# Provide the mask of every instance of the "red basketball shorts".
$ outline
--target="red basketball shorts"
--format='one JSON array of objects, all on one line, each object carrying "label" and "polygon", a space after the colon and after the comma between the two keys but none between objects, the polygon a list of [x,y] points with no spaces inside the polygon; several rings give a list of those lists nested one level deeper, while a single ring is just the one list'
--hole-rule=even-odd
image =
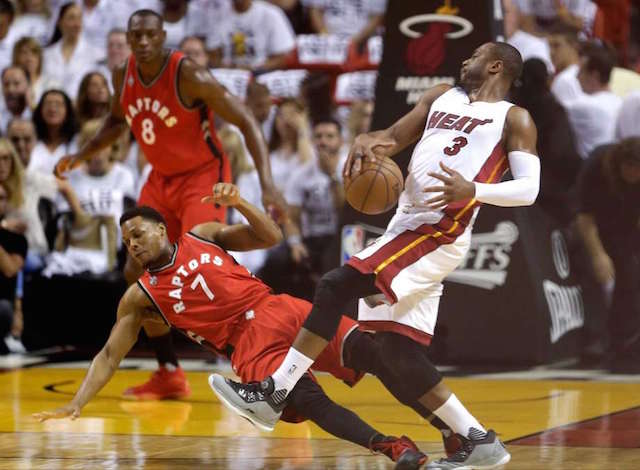
[{"label": "red basketball shorts", "polygon": [[231,182],[230,166],[225,162],[220,176],[220,164],[218,160],[213,160],[207,164],[185,173],[169,176],[164,176],[152,169],[147,181],[143,187],[137,205],[147,205],[159,211],[166,220],[169,239],[174,242],[183,234],[199,224],[212,221],[225,222],[226,218],[226,207],[217,207],[212,204],[205,204],[201,202],[201,198],[211,194],[213,185],[219,182]]},{"label": "red basketball shorts", "polygon": [[[259,381],[274,373],[284,359],[311,309],[309,302],[286,295],[279,295],[268,297],[250,314],[236,343],[231,358],[233,369],[243,382]],[[344,367],[342,355],[344,342],[350,333],[359,327],[353,319],[343,316],[336,334],[312,366],[312,370],[326,372],[352,386],[356,384],[364,374]],[[286,409],[281,419],[291,422],[298,422],[304,420],[290,409]]]}]

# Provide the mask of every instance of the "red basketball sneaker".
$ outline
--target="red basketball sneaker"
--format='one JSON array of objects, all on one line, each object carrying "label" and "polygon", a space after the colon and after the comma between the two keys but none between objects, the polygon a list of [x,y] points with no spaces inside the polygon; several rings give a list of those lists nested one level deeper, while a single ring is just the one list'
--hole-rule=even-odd
[{"label": "red basketball sneaker", "polygon": [[447,457],[450,457],[456,453],[462,446],[462,441],[459,436],[455,433],[451,432],[452,433],[448,436],[443,435],[442,437],[445,450]]},{"label": "red basketball sneaker", "polygon": [[418,470],[428,459],[427,455],[420,451],[412,440],[406,436],[397,437],[389,436],[382,441],[369,446],[372,452],[384,454],[392,460],[397,463],[395,470]]},{"label": "red basketball sneaker", "polygon": [[183,370],[179,367],[172,371],[161,365],[158,370],[153,373],[148,381],[140,385],[129,388],[123,392],[123,397],[141,400],[150,400],[179,399],[188,397],[191,393],[190,387]]}]

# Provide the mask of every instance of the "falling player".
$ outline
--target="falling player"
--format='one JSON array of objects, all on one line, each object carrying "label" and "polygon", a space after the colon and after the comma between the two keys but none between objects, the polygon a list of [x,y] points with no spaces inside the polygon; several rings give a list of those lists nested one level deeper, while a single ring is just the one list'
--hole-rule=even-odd
[{"label": "falling player", "polygon": [[[346,265],[325,274],[317,286],[312,310],[285,359],[275,372],[260,383],[263,399],[249,402],[242,398],[245,392],[256,387],[214,378],[215,391],[238,412],[266,422],[277,419],[279,407],[299,378],[324,349],[335,333],[339,317],[353,298],[369,298],[368,302],[360,301],[359,320],[367,330],[395,333],[395,341],[383,343],[383,357],[413,389],[413,398],[445,423],[461,437],[462,445],[455,455],[427,465],[432,469],[469,468],[491,468],[509,461],[510,456],[493,431],[486,431],[447,387],[426,354],[435,326],[443,279],[462,261],[469,247],[472,227],[481,203],[503,206],[524,206],[534,203],[539,189],[540,165],[536,153],[536,129],[527,111],[504,100],[512,84],[521,73],[522,60],[517,50],[506,43],[494,42],[482,45],[462,64],[460,87],[441,85],[426,91],[414,109],[387,129],[357,136],[344,169],[346,175],[359,173],[363,160],[391,157],[419,139],[409,164],[409,174],[395,215],[382,236],[373,244],[354,256]],[[499,182],[504,172],[510,168],[514,180]],[[381,297],[386,301],[377,306],[375,299]]]},{"label": "falling player", "polygon": [[[225,250],[250,250],[272,246],[283,238],[279,227],[265,214],[242,199],[234,185],[220,182],[214,186],[213,195],[206,198],[208,202],[234,207],[245,216],[250,225],[241,224],[229,226],[216,222],[199,224],[172,244],[168,238],[167,225],[160,213],[146,206],[136,207],[124,213],[121,219],[123,241],[129,252],[146,270],[136,283],[130,286],[119,304],[116,323],[106,344],[94,359],[82,384],[69,405],[34,415],[39,419],[77,417],[84,406],[110,380],[122,359],[135,343],[142,324],[146,321],[164,322],[177,328],[194,341],[230,358],[233,368],[243,380],[253,380],[273,371],[284,357],[311,307],[309,302],[286,295],[273,295],[268,287],[237,263]],[[365,423],[356,415],[331,401],[310,374],[306,374],[293,392],[283,419],[294,423],[309,418],[326,431],[376,452],[383,453],[407,470],[417,469],[427,458],[409,438],[385,436]],[[383,364],[377,357],[379,348],[369,335],[358,330],[356,321],[343,316],[336,336],[327,349],[317,360],[314,369],[328,372],[353,386],[362,376],[360,366]],[[393,380],[391,372],[378,370],[379,374]],[[262,425],[266,431],[274,428]]]},{"label": "falling player", "polygon": [[[225,221],[225,208],[200,204],[200,198],[217,182],[227,182],[231,180],[230,166],[215,132],[213,112],[239,128],[243,134],[259,176],[265,208],[274,204],[277,212],[284,214],[286,204],[273,185],[267,151],[258,125],[246,108],[223,88],[208,71],[177,51],[164,49],[165,35],[162,16],[151,10],[137,10],[129,19],[127,37],[132,53],[125,64],[113,72],[114,97],[111,112],[97,134],[76,154],[63,158],[55,170],[59,175],[87,160],[101,149],[111,144],[129,127],[153,169],[141,192],[138,204],[150,206],[159,211],[167,222],[168,236],[173,241],[199,223],[212,220]],[[189,395],[190,389],[183,371],[179,368],[169,329],[165,325],[145,322],[143,327],[156,353],[160,367],[147,383],[127,389],[124,394],[132,398],[147,399],[180,398]],[[124,274],[130,284],[134,282],[143,271],[129,256]]]}]

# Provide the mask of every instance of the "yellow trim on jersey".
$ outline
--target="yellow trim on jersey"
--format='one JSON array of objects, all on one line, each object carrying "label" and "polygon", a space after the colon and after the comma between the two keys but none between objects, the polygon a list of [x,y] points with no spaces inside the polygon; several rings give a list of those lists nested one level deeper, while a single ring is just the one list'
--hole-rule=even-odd
[{"label": "yellow trim on jersey", "polygon": [[[392,255],[377,266],[374,271],[376,275],[397,259],[404,254],[430,237],[437,238],[443,235],[443,233],[438,231],[433,234],[423,235]],[[476,203],[476,199],[472,198],[467,205],[463,208],[455,215],[453,220],[455,221],[451,228],[444,233],[446,234],[450,234],[457,228],[459,224],[458,220]],[[498,170],[506,158],[506,155],[501,158],[492,171],[487,181],[490,183],[495,176]]]}]

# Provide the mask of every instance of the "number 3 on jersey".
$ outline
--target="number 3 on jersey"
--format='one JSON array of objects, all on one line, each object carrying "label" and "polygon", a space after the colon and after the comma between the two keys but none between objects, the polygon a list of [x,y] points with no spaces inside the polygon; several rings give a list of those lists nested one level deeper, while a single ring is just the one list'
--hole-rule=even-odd
[{"label": "number 3 on jersey", "polygon": [[453,144],[450,146],[443,149],[444,153],[449,156],[453,156],[459,153],[460,149],[468,144],[468,140],[464,137],[460,136],[453,139]]},{"label": "number 3 on jersey", "polygon": [[152,145],[155,143],[156,139],[153,122],[150,118],[146,118],[142,120],[141,125],[142,130],[141,134],[143,142],[148,145]]}]

